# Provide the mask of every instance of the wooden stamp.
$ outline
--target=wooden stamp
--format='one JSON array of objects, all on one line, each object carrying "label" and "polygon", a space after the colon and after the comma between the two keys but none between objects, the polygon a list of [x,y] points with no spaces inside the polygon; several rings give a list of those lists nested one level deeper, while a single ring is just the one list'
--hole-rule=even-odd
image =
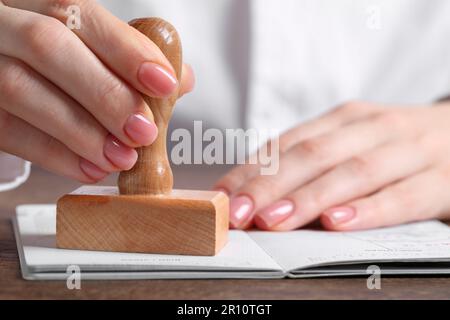
[{"label": "wooden stamp", "polygon": [[[173,178],[167,154],[166,145],[167,130],[172,111],[178,96],[178,92],[166,99],[156,99],[144,97],[152,111],[159,133],[157,140],[151,146],[138,149],[138,161],[132,170],[120,173],[117,187],[104,187],[86,186],[59,199],[57,203],[57,244],[58,248],[107,251],[191,255],[203,255],[208,256],[217,254],[227,241],[229,207],[228,198],[224,193],[207,191],[172,190]],[[181,79],[182,64],[181,43],[176,30],[169,23],[156,18],[134,20],[130,24],[147,36],[158,46],[170,61],[176,72],[178,79]]]}]

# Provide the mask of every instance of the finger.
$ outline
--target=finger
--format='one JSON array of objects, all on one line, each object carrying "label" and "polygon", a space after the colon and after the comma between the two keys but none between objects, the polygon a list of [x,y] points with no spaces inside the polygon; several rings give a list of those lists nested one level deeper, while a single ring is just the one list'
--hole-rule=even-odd
[{"label": "finger", "polygon": [[403,180],[368,197],[362,198],[346,204],[338,208],[333,208],[324,213],[320,219],[325,228],[332,230],[356,230],[381,227],[422,220],[436,218],[442,218],[450,212],[450,201],[448,195],[448,191],[450,186],[448,168],[444,170],[432,169],[420,173],[410,178]]},{"label": "finger", "polygon": [[[223,191],[229,194],[235,193],[241,185],[242,186],[247,181],[263,171],[263,165],[260,160],[261,155],[270,156],[270,164],[277,161],[280,153],[279,146],[279,142],[277,137],[275,137],[265,143],[262,147],[247,158],[244,164],[240,165],[234,167],[217,181],[214,186],[215,190]],[[278,153],[278,157],[273,157],[274,153]],[[268,164],[264,164],[265,167]]]},{"label": "finger", "polygon": [[[18,0],[7,0],[6,4],[16,8],[32,11],[58,19],[65,24],[69,24],[79,18],[80,24],[73,23],[72,31],[112,70],[135,88],[149,96],[156,97],[163,97],[171,95],[178,88],[178,82],[173,68],[159,48],[147,37],[113,15],[95,1],[75,0],[65,2],[49,0],[22,1]],[[186,84],[191,83],[192,73],[186,73],[181,83]],[[184,87],[182,92],[187,92]]]},{"label": "finger", "polygon": [[370,194],[386,186],[404,178],[413,175],[426,168],[430,162],[425,152],[419,151],[417,144],[407,143],[395,143],[379,147],[359,156],[354,157],[330,170],[318,178],[257,213],[255,221],[259,228],[266,230],[282,231],[293,230],[308,224],[317,219],[324,210]]},{"label": "finger", "polygon": [[[77,154],[95,164],[103,170],[107,172],[130,169],[134,164],[138,155],[135,150],[124,146],[119,150],[126,150],[126,153],[117,154],[117,148],[111,148],[108,133],[86,110],[44,78],[20,61],[15,59],[0,55],[0,104],[4,110],[22,119],[60,141]],[[125,155],[130,155],[129,159]]]},{"label": "finger", "polygon": [[[286,132],[279,137],[279,145],[280,153],[286,152],[297,144],[301,142],[327,133],[349,124],[353,122],[378,113],[382,110],[380,107],[367,103],[361,102],[349,102],[318,118],[296,127]],[[217,181],[215,185],[215,189],[227,190],[231,193],[236,192],[248,180],[255,177],[259,174],[261,168],[261,164],[243,164],[235,167]]]},{"label": "finger", "polygon": [[380,106],[366,102],[352,101],[343,104],[324,115],[293,128],[285,133],[280,138],[280,148],[282,152],[286,151],[300,142],[323,134],[331,132],[341,127],[376,114],[381,112],[383,110]]},{"label": "finger", "polygon": [[186,94],[192,92],[195,86],[195,77],[194,72],[191,66],[187,64],[183,64],[182,71],[182,76],[180,92],[179,97],[181,97]]},{"label": "finger", "polygon": [[[390,140],[395,138],[397,127],[387,132],[384,117],[379,119],[370,119],[345,126],[335,131],[321,136],[306,140],[297,145],[281,156],[279,163],[279,170],[276,175],[258,176],[248,181],[236,192],[238,200],[231,199],[230,219],[234,226],[240,226],[244,221],[248,221],[256,210],[258,211],[324,173],[333,167],[357,155],[379,146]],[[248,208],[245,212],[240,209],[243,205]]]},{"label": "finger", "polygon": [[79,181],[85,183],[94,183],[106,177],[107,173],[88,161],[81,158],[57,140],[52,137],[33,127],[24,121],[0,109],[0,146],[0,150],[10,153],[32,162],[46,169],[56,173]]},{"label": "finger", "polygon": [[46,17],[35,13],[2,6],[0,10],[0,19],[2,23],[0,30],[0,53],[21,60],[56,85],[90,112],[107,130],[128,146],[135,147],[152,143],[156,137],[157,133],[156,125],[151,121],[152,115],[150,110],[139,93],[114,74],[84,45],[82,41],[60,22],[53,18]]}]

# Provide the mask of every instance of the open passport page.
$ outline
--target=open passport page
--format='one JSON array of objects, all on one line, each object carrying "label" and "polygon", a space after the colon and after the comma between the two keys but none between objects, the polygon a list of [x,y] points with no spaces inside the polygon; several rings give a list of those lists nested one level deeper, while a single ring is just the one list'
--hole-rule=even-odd
[{"label": "open passport page", "polygon": [[372,265],[379,266],[383,275],[414,274],[450,274],[450,227],[438,221],[419,222],[400,226],[367,231],[351,232],[332,232],[316,230],[302,230],[280,233],[256,231],[230,231],[228,244],[216,257],[209,257],[100,252],[57,249],[55,245],[56,217],[56,205],[24,205],[17,207],[13,221],[23,277],[30,280],[66,280],[70,274],[67,268],[75,266],[80,267],[82,279],[174,279],[227,278],[284,278],[367,275],[367,268]]}]

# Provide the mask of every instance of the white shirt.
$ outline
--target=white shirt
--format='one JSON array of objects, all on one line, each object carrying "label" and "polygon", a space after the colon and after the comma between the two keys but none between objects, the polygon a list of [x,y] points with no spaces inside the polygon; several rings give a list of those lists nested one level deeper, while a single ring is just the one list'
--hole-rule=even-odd
[{"label": "white shirt", "polygon": [[147,16],[159,16],[172,22],[179,31],[183,44],[185,61],[193,65],[198,80],[196,90],[180,102],[175,114],[178,119],[203,120],[216,127],[229,128],[240,126],[260,128],[274,127],[282,130],[319,115],[348,100],[366,100],[382,103],[405,105],[430,103],[449,94],[450,88],[450,1],[444,0],[261,0],[133,0],[102,0],[103,4],[124,20]]},{"label": "white shirt", "polygon": [[195,91],[182,99],[177,106],[172,126],[191,128],[193,120],[203,120],[205,127],[226,128],[240,127],[262,129],[274,128],[280,131],[317,116],[348,100],[363,100],[381,103],[403,105],[428,104],[450,94],[450,1],[444,0],[215,0],[100,0],[102,4],[120,18],[127,21],[137,17],[158,16],[170,21],[179,31],[183,44],[184,60],[192,65],[196,73],[197,85]]}]

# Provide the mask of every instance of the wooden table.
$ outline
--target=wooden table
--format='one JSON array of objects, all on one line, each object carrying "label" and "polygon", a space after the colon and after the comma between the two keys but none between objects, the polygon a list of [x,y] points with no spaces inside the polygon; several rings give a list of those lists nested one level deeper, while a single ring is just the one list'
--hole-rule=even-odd
[{"label": "wooden table", "polygon": [[[450,299],[450,277],[383,277],[381,290],[368,290],[366,286],[366,278],[346,278],[263,280],[156,280],[134,281],[83,281],[81,290],[68,290],[64,281],[24,281],[21,276],[15,241],[10,220],[14,212],[15,205],[29,203],[52,203],[60,196],[78,187],[77,183],[56,176],[34,167],[28,182],[16,190],[0,194],[0,299],[71,299],[75,298],[104,299],[403,299]],[[217,168],[203,168],[192,166],[183,171],[175,168],[176,186],[180,188],[203,188],[213,182],[221,173]],[[106,181],[107,184],[115,184],[114,176]]]}]

